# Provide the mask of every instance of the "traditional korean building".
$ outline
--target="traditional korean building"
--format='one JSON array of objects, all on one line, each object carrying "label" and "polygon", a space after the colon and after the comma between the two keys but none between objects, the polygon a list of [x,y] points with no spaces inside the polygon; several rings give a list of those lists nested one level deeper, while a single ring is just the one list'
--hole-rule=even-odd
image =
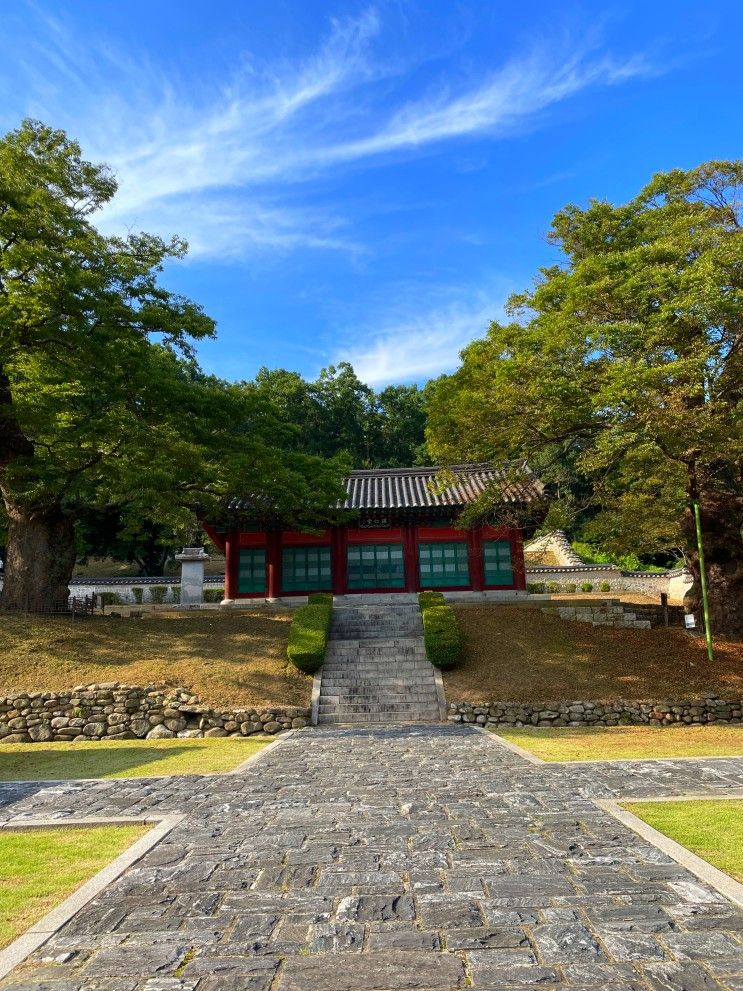
[{"label": "traditional korean building", "polygon": [[330,591],[337,595],[368,593],[416,592],[425,588],[446,591],[526,590],[522,528],[496,522],[468,529],[457,529],[456,519],[462,509],[488,490],[499,489],[502,505],[531,503],[543,496],[543,485],[535,478],[517,485],[507,481],[502,473],[488,465],[470,464],[451,469],[455,479],[443,492],[437,482],[437,468],[374,469],[353,471],[345,481],[347,496],[341,508],[344,521],[319,533],[260,528],[249,523],[250,503],[234,498],[229,507],[232,522],[221,526],[204,525],[211,538],[226,555],[225,601],[302,596],[314,591]]}]

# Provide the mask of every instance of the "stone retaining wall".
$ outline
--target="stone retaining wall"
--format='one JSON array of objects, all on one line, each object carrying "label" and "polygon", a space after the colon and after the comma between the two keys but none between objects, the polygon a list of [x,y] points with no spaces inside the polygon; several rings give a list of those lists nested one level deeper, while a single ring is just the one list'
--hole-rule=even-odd
[{"label": "stone retaining wall", "polygon": [[[564,619],[604,626],[619,628],[647,629],[665,625],[666,611],[661,605],[647,604],[623,604],[618,600],[608,600],[604,602],[598,601],[579,601],[574,605],[563,602],[555,603],[542,607],[541,612],[548,615],[552,614]],[[684,610],[682,606],[667,606],[668,626],[684,626]]]},{"label": "stone retaining wall", "polygon": [[711,694],[700,699],[692,700],[649,702],[618,701],[614,702],[570,701],[557,704],[535,703],[522,704],[499,702],[476,704],[452,701],[448,706],[448,720],[453,722],[474,723],[480,725],[557,727],[566,726],[667,725],[678,723],[742,723],[743,699],[722,699]]},{"label": "stone retaining wall", "polygon": [[131,687],[112,682],[75,688],[64,692],[19,692],[0,698],[0,742],[54,742],[111,739],[151,739],[248,736],[259,733],[275,734],[288,729],[310,725],[310,709],[299,707],[247,707],[237,710],[215,709],[200,703],[199,698],[183,688]]}]

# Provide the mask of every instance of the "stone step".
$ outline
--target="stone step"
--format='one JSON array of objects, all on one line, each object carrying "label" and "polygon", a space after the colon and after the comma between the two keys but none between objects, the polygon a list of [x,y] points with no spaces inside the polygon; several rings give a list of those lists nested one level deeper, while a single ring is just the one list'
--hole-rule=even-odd
[{"label": "stone step", "polygon": [[321,713],[318,718],[318,723],[324,725],[360,725],[397,723],[423,723],[428,724],[441,722],[438,711],[434,712],[401,714],[377,711],[372,713]]},{"label": "stone step", "polygon": [[414,691],[404,690],[399,686],[395,686],[391,689],[386,686],[377,687],[368,685],[350,686],[350,687],[331,685],[321,690],[320,699],[354,700],[369,697],[374,697],[382,704],[386,698],[396,702],[417,702],[423,699],[437,699],[436,686],[416,686]]},{"label": "stone step", "polygon": [[337,705],[320,705],[319,714],[323,716],[328,715],[340,716],[358,713],[367,713],[384,712],[391,716],[411,715],[422,716],[433,714],[438,718],[438,706],[432,705],[408,705],[402,702],[385,702],[383,706],[376,703],[368,705],[362,702],[348,702]]},{"label": "stone step", "polygon": [[441,722],[438,716],[428,715],[420,717],[407,716],[395,716],[391,718],[387,713],[379,712],[375,713],[371,712],[360,713],[349,712],[342,716],[332,716],[326,713],[318,717],[318,725],[323,726],[383,726],[390,723],[413,723],[417,725],[428,725]]},{"label": "stone step", "polygon": [[432,672],[426,674],[422,673],[409,676],[403,676],[391,673],[380,675],[370,674],[364,671],[355,671],[353,672],[323,672],[322,677],[323,684],[339,684],[344,685],[357,683],[378,685],[409,687],[434,683]]}]

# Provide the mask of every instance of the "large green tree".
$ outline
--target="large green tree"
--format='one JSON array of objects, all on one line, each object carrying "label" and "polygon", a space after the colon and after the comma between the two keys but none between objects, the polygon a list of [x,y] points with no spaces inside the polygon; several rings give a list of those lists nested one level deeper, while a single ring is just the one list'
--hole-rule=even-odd
[{"label": "large green tree", "polygon": [[415,386],[393,385],[376,392],[360,380],[348,362],[322,370],[315,381],[305,379],[298,373],[282,369],[270,370],[262,367],[253,384],[269,396],[286,423],[297,427],[296,446],[308,453],[329,457],[344,453],[355,468],[396,467],[420,463],[425,456],[425,414],[424,391]]},{"label": "large green tree", "polygon": [[596,200],[584,208],[569,205],[554,217],[549,239],[562,250],[563,261],[541,271],[532,289],[510,299],[511,323],[492,323],[487,336],[464,350],[460,370],[436,383],[430,405],[429,443],[437,456],[450,462],[463,458],[528,459],[546,478],[569,463],[590,486],[595,510],[591,526],[602,540],[621,545],[622,529],[642,545],[683,546],[697,580],[687,602],[696,608],[700,592],[691,503],[699,500],[714,625],[719,630],[743,632],[743,163],[711,161],[695,169],[658,174],[632,201],[620,206]]},{"label": "large green tree", "polygon": [[191,341],[213,335],[215,326],[198,305],[164,289],[158,281],[165,261],[183,256],[186,244],[139,233],[124,238],[103,236],[92,223],[95,212],[114,196],[117,184],[107,168],[83,160],[79,146],[62,132],[29,120],[0,140],[0,493],[7,518],[7,548],[2,606],[7,609],[46,609],[65,598],[75,558],[74,522],[87,512],[117,507],[124,520],[144,519],[174,530],[196,523],[197,513],[219,512],[230,492],[249,497],[260,518],[309,524],[321,518],[338,496],[341,466],[308,456],[292,447],[295,430],[284,422],[267,395],[204,376],[193,361]]}]

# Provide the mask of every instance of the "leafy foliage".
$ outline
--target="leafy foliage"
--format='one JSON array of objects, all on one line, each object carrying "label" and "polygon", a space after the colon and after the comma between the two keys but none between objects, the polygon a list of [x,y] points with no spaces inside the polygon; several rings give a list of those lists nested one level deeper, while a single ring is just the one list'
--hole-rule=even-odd
[{"label": "leafy foliage", "polygon": [[595,513],[585,534],[613,553],[684,549],[696,569],[690,500],[700,500],[712,584],[724,621],[739,613],[743,598],[743,341],[743,162],[709,162],[695,169],[658,174],[634,199],[621,207],[595,200],[586,207],[568,206],[554,217],[549,237],[564,253],[564,263],[542,269],[533,288],[510,299],[511,324],[492,323],[487,336],[464,349],[460,370],[437,381],[429,406],[428,442],[436,456],[449,464],[467,458],[513,462],[526,458],[541,477],[559,487],[568,479],[567,502]]},{"label": "leafy foliage", "polygon": [[[193,359],[193,342],[214,335],[214,323],[197,304],[163,288],[158,280],[166,262],[184,257],[186,243],[134,232],[124,238],[103,236],[93,224],[92,216],[114,196],[116,183],[107,168],[84,161],[78,145],[61,132],[29,120],[0,140],[0,491],[8,520],[8,566],[3,602],[17,608],[29,594],[41,606],[45,597],[64,587],[74,560],[73,522],[91,511],[118,512],[124,530],[135,534],[140,519],[172,533],[195,528],[198,513],[217,514],[229,494],[249,494],[256,517],[301,525],[323,519],[339,495],[344,463],[311,456],[296,443],[298,428],[290,426],[264,389],[231,385],[202,373]],[[30,575],[30,556],[39,570]]]},{"label": "leafy foliage", "polygon": [[461,654],[461,640],[458,622],[454,612],[449,605],[433,605],[422,610],[422,616],[424,632],[424,643],[427,657],[434,666],[444,670],[454,667],[459,661]]},{"label": "leafy foliage", "polygon": [[328,458],[344,453],[353,467],[394,467],[425,463],[426,455],[424,435],[426,417],[424,391],[415,386],[395,385],[387,387],[378,393],[360,381],[349,362],[323,369],[316,381],[307,381],[295,372],[262,368],[253,383],[262,392],[270,396],[284,423],[295,428],[296,449]]},{"label": "leafy foliage", "polygon": [[445,598],[443,593],[439,591],[423,591],[418,594],[419,607],[422,612],[431,607],[445,604]]},{"label": "leafy foliage", "polygon": [[298,608],[291,623],[287,651],[288,658],[297,668],[308,674],[314,674],[324,663],[332,616],[332,606],[325,603],[314,603]]}]

